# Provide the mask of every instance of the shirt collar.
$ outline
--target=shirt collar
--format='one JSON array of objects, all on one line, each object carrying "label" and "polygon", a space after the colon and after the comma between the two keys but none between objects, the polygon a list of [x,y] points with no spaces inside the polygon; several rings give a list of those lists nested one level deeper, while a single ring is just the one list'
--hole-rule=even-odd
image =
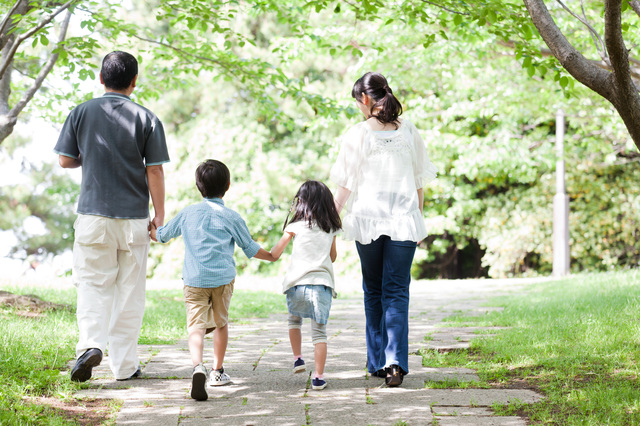
[{"label": "shirt collar", "polygon": [[122,98],[130,100],[131,99],[127,96],[126,95],[115,92],[107,92],[101,97],[113,97]]},{"label": "shirt collar", "polygon": [[218,204],[224,206],[224,202],[221,198],[215,197],[213,198],[205,198],[205,202],[206,201]]}]

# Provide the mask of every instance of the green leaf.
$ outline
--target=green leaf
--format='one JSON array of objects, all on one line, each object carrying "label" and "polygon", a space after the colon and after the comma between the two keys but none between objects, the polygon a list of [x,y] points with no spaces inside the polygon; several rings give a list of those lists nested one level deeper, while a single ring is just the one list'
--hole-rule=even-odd
[{"label": "green leaf", "polygon": [[487,16],[486,17],[489,22],[489,23],[493,23],[497,22],[497,16],[494,10],[493,9],[489,9],[487,12]]},{"label": "green leaf", "polygon": [[49,43],[49,41],[47,37],[43,34],[40,37],[40,43],[45,46],[47,46]]},{"label": "green leaf", "polygon": [[457,26],[461,25],[463,21],[463,19],[461,15],[460,14],[456,14],[453,19],[454,24]]},{"label": "green leaf", "polygon": [[535,68],[534,66],[529,66],[527,69],[527,75],[528,73],[529,77],[533,77],[535,74],[536,69]]},{"label": "green leaf", "polygon": [[569,83],[569,78],[565,76],[564,76],[559,79],[559,83],[562,88],[566,88]]},{"label": "green leaf", "polygon": [[547,67],[541,64],[537,66],[539,67],[538,68],[539,74],[543,77],[545,76],[548,70]]}]

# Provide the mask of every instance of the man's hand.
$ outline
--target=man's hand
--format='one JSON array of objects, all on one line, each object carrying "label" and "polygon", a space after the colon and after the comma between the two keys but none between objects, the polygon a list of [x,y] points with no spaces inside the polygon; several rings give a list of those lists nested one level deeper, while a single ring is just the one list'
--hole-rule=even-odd
[{"label": "man's hand", "polygon": [[150,223],[149,221],[148,229],[150,233],[150,237],[153,241],[157,242],[156,235],[157,227],[155,222],[157,219],[158,218],[154,218]]}]

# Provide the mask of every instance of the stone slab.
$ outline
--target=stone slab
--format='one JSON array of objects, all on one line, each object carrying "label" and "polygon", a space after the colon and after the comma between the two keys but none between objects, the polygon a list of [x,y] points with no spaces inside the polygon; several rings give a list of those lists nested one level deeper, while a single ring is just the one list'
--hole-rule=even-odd
[{"label": "stone slab", "polygon": [[451,407],[437,405],[432,408],[432,412],[435,417],[450,416],[494,416],[493,410],[487,407],[459,407],[455,406]]},{"label": "stone slab", "polygon": [[534,403],[540,401],[543,397],[539,394],[531,390],[523,389],[427,389],[426,391],[429,396],[430,404],[436,406],[489,407],[494,403],[506,404],[518,401],[522,403]]},{"label": "stone slab", "polygon": [[514,416],[504,417],[482,417],[464,416],[462,417],[436,417],[438,426],[526,426],[527,422],[523,419]]}]

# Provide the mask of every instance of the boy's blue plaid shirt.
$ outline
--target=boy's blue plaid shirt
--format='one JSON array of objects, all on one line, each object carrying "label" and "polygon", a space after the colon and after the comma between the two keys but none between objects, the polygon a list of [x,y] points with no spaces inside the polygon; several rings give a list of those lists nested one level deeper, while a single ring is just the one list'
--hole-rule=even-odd
[{"label": "boy's blue plaid shirt", "polygon": [[201,203],[186,207],[164,226],[157,229],[156,238],[158,242],[165,243],[171,239],[182,235],[185,246],[185,256],[183,268],[183,284],[195,287],[211,288],[229,284],[236,276],[236,267],[233,256],[236,243],[242,250],[248,258],[255,256],[260,249],[260,245],[253,241],[245,222],[237,212],[225,207],[222,199],[218,198],[204,199]]}]

